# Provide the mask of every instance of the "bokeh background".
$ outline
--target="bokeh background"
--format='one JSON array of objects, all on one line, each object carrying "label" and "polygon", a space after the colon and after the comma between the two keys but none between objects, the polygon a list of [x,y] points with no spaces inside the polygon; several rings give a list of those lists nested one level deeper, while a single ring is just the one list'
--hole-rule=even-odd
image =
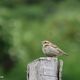
[{"label": "bokeh background", "polygon": [[26,80],[26,68],[27,64],[35,59],[40,58],[38,57],[44,56],[41,49],[41,41],[44,40],[50,40],[50,41],[55,43],[56,44],[67,53],[70,55],[67,57],[61,57],[59,58],[64,60],[63,76],[63,80],[80,80],[80,39],[80,0],[0,0],[0,76],[4,76],[4,78],[0,80]]}]

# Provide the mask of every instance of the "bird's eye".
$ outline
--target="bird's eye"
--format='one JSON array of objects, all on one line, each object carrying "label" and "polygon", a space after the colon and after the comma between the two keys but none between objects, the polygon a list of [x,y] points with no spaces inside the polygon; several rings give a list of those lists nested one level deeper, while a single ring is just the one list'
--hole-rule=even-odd
[{"label": "bird's eye", "polygon": [[48,42],[43,42],[46,43]]}]

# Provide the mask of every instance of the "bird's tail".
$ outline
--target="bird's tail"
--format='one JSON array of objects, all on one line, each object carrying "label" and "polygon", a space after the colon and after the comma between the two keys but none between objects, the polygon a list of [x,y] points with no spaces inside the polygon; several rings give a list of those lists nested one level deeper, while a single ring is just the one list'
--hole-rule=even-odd
[{"label": "bird's tail", "polygon": [[64,53],[65,56],[70,56],[66,53]]}]

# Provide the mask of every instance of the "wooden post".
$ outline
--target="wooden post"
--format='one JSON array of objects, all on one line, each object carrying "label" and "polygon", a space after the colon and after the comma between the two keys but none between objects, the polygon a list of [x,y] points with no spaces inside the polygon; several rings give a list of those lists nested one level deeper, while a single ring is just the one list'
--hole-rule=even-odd
[{"label": "wooden post", "polygon": [[62,60],[58,60],[58,58],[46,57],[42,57],[40,58],[35,60],[29,64],[28,63],[27,70],[27,80],[61,80],[61,79],[62,75],[61,77],[62,72],[63,62]]}]

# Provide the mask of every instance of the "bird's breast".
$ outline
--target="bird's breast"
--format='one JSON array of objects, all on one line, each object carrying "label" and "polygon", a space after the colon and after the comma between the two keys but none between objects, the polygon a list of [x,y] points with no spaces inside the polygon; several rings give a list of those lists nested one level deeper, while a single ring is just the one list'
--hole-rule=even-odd
[{"label": "bird's breast", "polygon": [[55,53],[53,54],[58,53],[57,49],[53,48],[55,47],[47,46],[46,46],[43,48],[43,52],[46,53]]}]

